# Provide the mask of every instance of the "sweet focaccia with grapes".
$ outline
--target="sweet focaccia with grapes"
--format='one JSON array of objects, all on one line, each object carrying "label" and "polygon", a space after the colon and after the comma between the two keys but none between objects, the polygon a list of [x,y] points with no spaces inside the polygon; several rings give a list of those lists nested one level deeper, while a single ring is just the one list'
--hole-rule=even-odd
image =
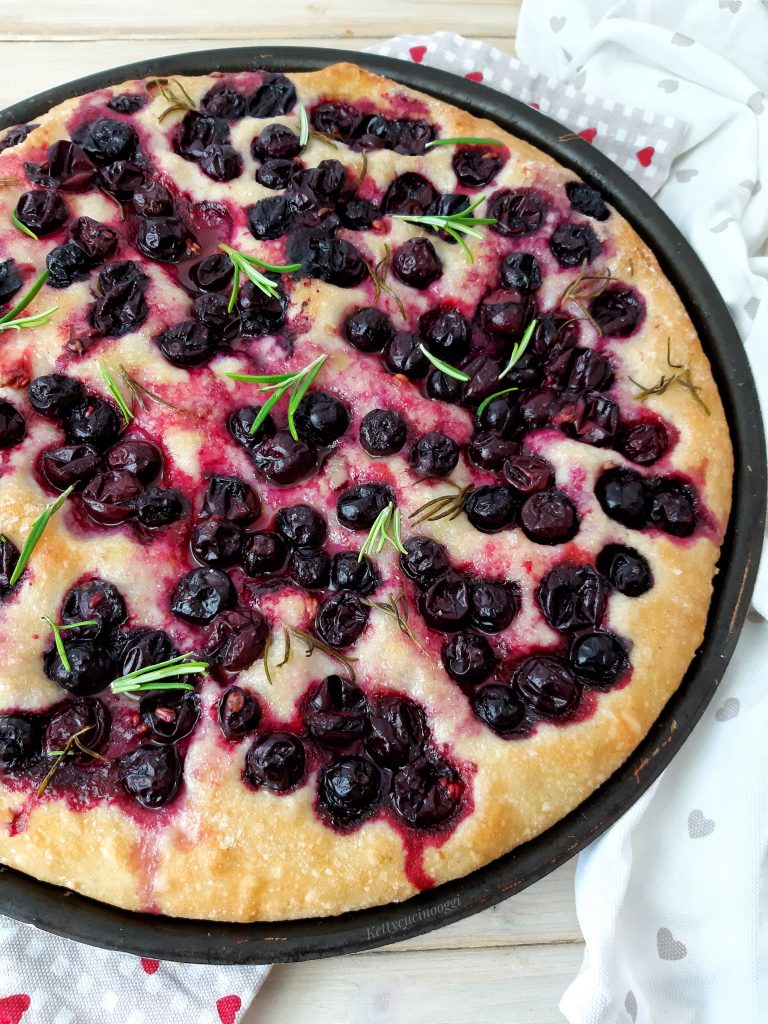
[{"label": "sweet focaccia with grapes", "polygon": [[694,327],[652,252],[602,195],[548,156],[493,124],[347,63],[304,75],[253,72],[125,83],[60,104],[35,123],[7,131],[0,155],[0,861],[23,872],[128,909],[233,922],[329,915],[397,900],[465,874],[541,833],[583,801],[629,756],[677,688],[703,636],[731,496],[732,452],[720,398]]}]

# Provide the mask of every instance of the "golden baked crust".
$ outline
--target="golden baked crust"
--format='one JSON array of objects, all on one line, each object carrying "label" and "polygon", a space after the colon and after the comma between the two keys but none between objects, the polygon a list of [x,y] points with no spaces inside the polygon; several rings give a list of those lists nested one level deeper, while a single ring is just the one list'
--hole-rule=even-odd
[{"label": "golden baked crust", "polygon": [[[105,800],[77,810],[52,785],[40,800],[17,783],[0,784],[0,861],[119,907],[222,921],[280,920],[333,914],[407,898],[421,885],[460,877],[539,834],[574,808],[612,774],[642,739],[678,685],[703,637],[719,550],[730,510],[732,458],[728,427],[710,367],[685,308],[648,248],[615,210],[607,221],[588,221],[605,248],[594,264],[643,294],[648,315],[631,338],[607,340],[616,378],[610,395],[625,413],[641,410],[634,380],[651,385],[668,372],[667,357],[688,368],[702,402],[684,387],[671,386],[642,403],[677,434],[662,471],[694,482],[707,521],[685,541],[656,531],[630,530],[603,514],[593,488],[603,468],[629,465],[621,454],[549,431],[531,438],[527,450],[544,455],[578,508],[582,523],[570,556],[591,562],[607,542],[633,546],[653,565],[654,586],[639,598],[611,594],[605,626],[630,642],[631,678],[619,688],[585,695],[586,713],[564,725],[542,720],[526,738],[501,739],[474,717],[469,701],[440,665],[440,641],[414,611],[410,624],[433,658],[424,657],[385,614],[375,610],[354,651],[357,681],[374,691],[405,693],[425,707],[435,741],[466,774],[468,803],[449,831],[411,835],[381,815],[349,831],[330,828],[313,810],[314,784],[281,795],[244,786],[242,775],[248,740],[224,744],[211,708],[222,688],[209,678],[200,687],[203,713],[185,757],[183,794],[163,812],[129,814],[123,803]],[[116,584],[135,622],[176,630],[177,643],[193,647],[200,633],[168,618],[167,595],[177,578],[194,564],[182,549],[166,559],[122,529],[83,530],[67,508],[52,519],[13,598],[0,605],[0,712],[47,709],[63,694],[43,673],[42,656],[51,640],[39,616],[56,616],[63,594],[81,577],[95,574]],[[347,345],[337,326],[352,309],[372,303],[370,283],[344,290],[307,277],[290,285],[297,369],[324,352],[329,356],[318,383],[342,397],[351,410],[351,428],[318,475],[288,491],[290,499],[324,507],[334,545],[359,544],[335,519],[335,497],[348,483],[363,481],[369,460],[356,442],[360,417],[374,406],[403,407],[420,433],[439,428],[463,443],[470,438],[472,415],[461,407],[428,401],[415,386]],[[120,338],[106,338],[69,364],[68,371],[104,395],[97,363],[140,371],[141,381],[188,411],[183,416],[151,404],[135,423],[163,445],[194,483],[192,496],[202,491],[209,423],[220,416],[219,393],[205,391],[207,376],[215,375],[234,405],[256,400],[254,386],[227,381],[222,374],[245,368],[242,353],[221,355],[194,375],[165,361],[153,340],[167,325],[188,317],[188,297],[171,283],[163,265],[143,259],[150,315],[139,329]],[[406,108],[438,125],[442,136],[496,138],[508,147],[510,158],[484,193],[527,185],[558,196],[574,175],[540,151],[485,121],[347,63],[290,77],[305,108],[331,97],[385,112]],[[529,541],[519,529],[481,535],[464,519],[426,523],[403,534],[426,533],[447,546],[452,561],[478,575],[519,581],[523,608],[511,626],[495,639],[507,652],[552,647],[558,636],[542,619],[533,591],[563,552]],[[272,193],[256,183],[249,142],[267,122],[245,118],[230,124],[233,144],[244,158],[244,174],[228,183],[215,182],[174,152],[167,140],[183,111],[157,122],[166,102],[153,90],[151,101],[132,117],[151,162],[190,197],[243,208]],[[29,412],[19,380],[53,372],[93,297],[92,279],[61,290],[43,289],[36,309],[58,303],[59,311],[47,327],[0,336],[0,396]],[[24,443],[5,452],[0,485],[0,529],[19,545],[49,497],[33,467],[38,454],[60,436],[55,423],[29,413]],[[290,722],[310,684],[339,668],[317,651],[309,658],[294,655],[267,680],[262,659],[238,675],[237,682],[253,691],[272,721]],[[85,105],[103,117],[109,95],[144,92],[144,83],[130,82],[53,108],[22,144],[0,154],[0,176],[24,176],[23,160],[39,161],[47,145],[69,135],[70,118]],[[497,246],[471,242],[476,263],[469,266],[459,247],[435,240],[444,268],[438,291],[472,306],[487,292],[499,257]],[[398,173],[422,170],[442,194],[456,189],[448,145],[416,157],[378,149],[366,154],[367,174],[382,191]],[[0,254],[40,271],[50,241],[27,239],[9,223],[24,183],[0,189]],[[387,460],[401,507],[409,512],[447,489],[434,481],[414,482],[403,452]],[[417,232],[413,225],[389,220],[385,230],[360,233],[373,262]],[[69,210],[118,226],[114,202],[98,190],[66,195]],[[335,157],[362,171],[363,155],[312,135],[302,158],[308,167]],[[318,601],[311,593],[278,601],[271,610],[284,623],[306,626]],[[226,464],[260,491],[268,515],[277,491],[260,481],[244,451],[232,443]],[[579,267],[548,270],[536,299],[541,309],[553,308]],[[221,77],[248,91],[258,74],[180,78],[195,105]],[[388,546],[377,559],[383,582],[376,599],[401,588],[396,551]],[[283,368],[276,343],[260,341],[249,350],[261,373]],[[391,281],[407,302],[410,324],[433,300]],[[260,252],[241,217],[228,241],[238,249]],[[473,481],[472,469],[463,460],[451,476],[461,487]],[[580,344],[595,345],[596,332],[584,322]],[[385,293],[379,306],[395,318],[398,308]],[[262,249],[282,263],[279,239]],[[274,119],[297,128],[296,112]],[[123,242],[117,258],[138,258]]]}]

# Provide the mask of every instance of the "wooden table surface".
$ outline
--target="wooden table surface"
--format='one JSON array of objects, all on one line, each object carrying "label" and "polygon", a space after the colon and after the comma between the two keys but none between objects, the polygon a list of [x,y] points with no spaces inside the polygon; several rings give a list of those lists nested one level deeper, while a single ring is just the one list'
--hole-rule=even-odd
[{"label": "wooden table surface", "polygon": [[[436,1024],[560,1024],[565,1020],[557,1008],[560,996],[580,965],[584,947],[574,911],[573,861],[523,893],[465,921],[371,953],[274,968],[242,1024]],[[449,29],[513,52],[520,0],[391,0],[362,4],[355,0],[278,0],[230,0],[225,4],[206,4],[188,0],[73,0],[23,4],[0,0],[0,108],[50,86],[105,68],[154,56],[214,47],[256,44],[295,44],[362,49],[404,31],[416,34]]]}]

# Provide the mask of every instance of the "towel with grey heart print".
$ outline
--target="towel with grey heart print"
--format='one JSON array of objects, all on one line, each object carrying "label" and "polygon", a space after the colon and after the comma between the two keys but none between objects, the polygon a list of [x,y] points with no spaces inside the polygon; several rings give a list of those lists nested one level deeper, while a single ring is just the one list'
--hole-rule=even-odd
[{"label": "towel with grey heart print", "polygon": [[[632,105],[619,102],[608,93],[598,96],[586,87],[585,72],[577,69],[569,83],[559,81],[530,67],[506,53],[479,40],[465,38],[453,32],[443,31],[428,35],[403,35],[369,48],[370,52],[445,70],[486,85],[522,101],[548,115],[564,126],[563,138],[577,146],[595,145],[653,196],[669,177],[671,164],[685,139],[687,127],[685,120],[665,114],[663,97],[653,105]],[[554,31],[559,31],[567,19],[552,18]]]}]

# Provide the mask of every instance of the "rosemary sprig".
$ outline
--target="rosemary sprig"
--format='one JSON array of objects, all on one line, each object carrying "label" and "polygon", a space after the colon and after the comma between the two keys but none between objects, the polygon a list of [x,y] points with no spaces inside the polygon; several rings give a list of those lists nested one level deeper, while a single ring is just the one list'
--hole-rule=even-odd
[{"label": "rosemary sprig", "polygon": [[209,662],[198,660],[187,661],[193,656],[190,651],[168,660],[144,667],[113,680],[110,685],[113,693],[118,694],[125,693],[130,695],[147,691],[180,689],[185,690],[194,690],[191,684],[179,681],[177,676],[197,674],[208,670]]},{"label": "rosemary sprig", "polygon": [[148,407],[145,400],[149,400],[174,411],[181,411],[160,396],[146,388],[135,378],[128,372],[124,365],[120,364],[119,369],[121,378],[123,383],[131,393],[132,400],[136,401],[145,412]]},{"label": "rosemary sprig", "polygon": [[[357,658],[345,655],[340,652],[315,636],[297,627],[289,626],[288,630],[294,637],[302,643],[305,649],[305,656],[310,657],[316,650],[321,652],[343,665],[349,673],[351,682],[355,682],[355,673],[353,665]],[[287,651],[290,655],[290,645]]]},{"label": "rosemary sprig", "polygon": [[520,390],[518,387],[510,387],[494,393],[488,396],[481,402],[477,408],[476,413],[477,417],[481,416],[486,407],[495,399],[509,393]]},{"label": "rosemary sprig", "polygon": [[368,151],[363,149],[359,174],[355,189],[359,189],[367,176],[368,168]]},{"label": "rosemary sprig", "polygon": [[555,308],[561,308],[566,302],[572,302],[581,312],[585,319],[589,321],[597,331],[598,335],[602,335],[602,329],[589,312],[586,303],[600,295],[614,278],[611,269],[606,267],[604,272],[586,275],[587,262],[586,257],[582,263],[578,276],[566,287]]},{"label": "rosemary sprig", "polygon": [[50,271],[46,268],[39,276],[30,289],[14,307],[0,318],[0,325],[16,318],[30,303],[36,296],[42,288],[49,276]]},{"label": "rosemary sprig", "polygon": [[235,306],[239,289],[241,274],[245,274],[254,285],[271,298],[279,298],[279,291],[276,285],[256,268],[260,268],[275,273],[290,273],[301,269],[301,263],[296,263],[282,266],[270,264],[255,257],[221,243],[218,248],[229,256],[234,269],[233,285],[228,306],[228,312],[232,312]]},{"label": "rosemary sprig", "polygon": [[474,144],[501,147],[505,144],[502,141],[488,138],[466,137],[454,137],[452,138],[440,138],[432,140],[425,145],[426,150],[440,146],[466,144]]},{"label": "rosemary sprig", "polygon": [[309,121],[305,107],[301,104],[298,109],[299,125],[300,125],[299,140],[300,150],[304,149],[308,143],[309,139],[310,131]]},{"label": "rosemary sprig", "polygon": [[62,665],[67,672],[71,672],[71,665],[61,635],[63,631],[69,630],[84,626],[98,625],[99,621],[95,619],[89,620],[84,620],[65,625],[61,625],[54,622],[49,616],[41,616],[42,620],[46,623],[53,632],[54,636],[54,643]]},{"label": "rosemary sprig", "polygon": [[135,416],[132,410],[127,404],[114,379],[107,369],[99,361],[98,366],[99,372],[109,391],[119,408],[125,420],[126,427]]},{"label": "rosemary sprig", "polygon": [[13,586],[20,578],[34,549],[39,541],[50,519],[61,507],[74,489],[74,484],[63,491],[55,501],[49,504],[33,523],[29,533],[23,545],[17,562],[9,581],[9,586]]},{"label": "rosemary sprig", "polygon": [[[265,674],[270,685],[273,685],[273,680],[270,668],[269,659],[273,643],[271,632],[267,637],[263,657]],[[291,650],[291,641],[288,629],[283,627],[283,656],[281,660],[275,664],[275,668],[281,668],[286,664],[290,656]]]},{"label": "rosemary sprig", "polygon": [[73,749],[75,745],[80,746],[80,749],[92,755],[96,753],[84,747],[79,744],[79,737],[96,727],[92,724],[86,726],[70,736],[62,751],[49,752],[56,757],[55,761],[41,782],[35,794],[39,799],[60,767],[65,758]]},{"label": "rosemary sprig", "polygon": [[476,229],[478,225],[490,225],[496,223],[496,218],[475,218],[472,213],[486,198],[482,196],[462,210],[450,215],[408,215],[398,214],[392,215],[394,219],[426,226],[443,231],[460,244],[470,262],[474,259],[470,250],[463,237],[464,235],[477,239],[482,239],[482,233]]},{"label": "rosemary sprig", "polygon": [[157,78],[148,80],[146,84],[147,88],[156,85],[161,96],[170,104],[158,117],[158,122],[162,123],[169,115],[175,112],[190,111],[195,109],[195,104],[181,83],[174,79]]},{"label": "rosemary sprig", "polygon": [[11,223],[20,231],[35,241],[39,241],[39,236],[19,220],[15,208],[11,213]]},{"label": "rosemary sprig", "polygon": [[403,320],[407,320],[407,314],[403,303],[400,297],[394,289],[385,282],[391,260],[392,252],[389,244],[384,245],[384,254],[378,262],[373,266],[366,260],[363,261],[374,286],[374,307],[377,303],[382,293],[387,294],[396,304]]},{"label": "rosemary sprig", "polygon": [[26,327],[35,327],[46,324],[59,307],[56,305],[38,314],[26,317],[19,317],[20,313],[26,308],[37,295],[49,277],[49,270],[45,269],[40,275],[29,290],[19,301],[15,306],[0,318],[0,331],[11,329],[18,331]]},{"label": "rosemary sprig", "polygon": [[497,379],[501,380],[505,376],[512,370],[525,352],[532,338],[538,321],[534,319],[527,326],[521,339],[515,343],[506,366],[499,375]]},{"label": "rosemary sprig", "polygon": [[409,515],[409,519],[413,520],[413,525],[418,525],[427,521],[434,522],[444,519],[450,522],[456,519],[462,512],[467,499],[474,489],[472,485],[468,485],[463,488],[449,480],[443,481],[453,487],[457,493],[450,495],[443,495],[426,502]]},{"label": "rosemary sprig", "polygon": [[0,177],[0,188],[11,187],[20,184],[20,179],[13,177]]},{"label": "rosemary sprig", "polygon": [[420,343],[419,347],[421,351],[431,364],[446,375],[463,382],[471,381],[471,377],[463,371],[436,357],[428,351],[424,345]]},{"label": "rosemary sprig", "polygon": [[409,612],[407,598],[402,588],[396,597],[390,594],[385,602],[376,601],[366,598],[361,598],[362,602],[371,608],[380,610],[394,619],[401,632],[410,639],[419,650],[429,659],[429,654],[415,635],[408,621]]},{"label": "rosemary sprig", "polygon": [[295,414],[302,399],[322,368],[327,357],[325,353],[297,372],[278,374],[247,374],[229,373],[225,376],[237,381],[263,384],[257,391],[263,392],[272,391],[251,425],[250,433],[255,434],[278,401],[289,391],[288,424],[291,435],[295,440],[299,440],[295,422]]},{"label": "rosemary sprig", "polygon": [[672,362],[671,355],[671,340],[668,336],[667,343],[667,363],[670,369],[681,371],[670,375],[662,374],[659,380],[653,385],[649,387],[643,386],[632,377],[628,378],[640,391],[634,397],[641,402],[645,402],[648,397],[665,393],[669,387],[675,384],[688,390],[694,399],[702,408],[706,414],[710,416],[710,410],[700,395],[701,387],[693,383],[690,367]]},{"label": "rosemary sprig", "polygon": [[358,562],[362,561],[364,555],[369,552],[378,554],[382,551],[385,543],[390,543],[399,553],[407,554],[402,542],[401,529],[401,514],[394,502],[389,502],[387,506],[378,514],[365,541],[361,547],[358,556]]}]

